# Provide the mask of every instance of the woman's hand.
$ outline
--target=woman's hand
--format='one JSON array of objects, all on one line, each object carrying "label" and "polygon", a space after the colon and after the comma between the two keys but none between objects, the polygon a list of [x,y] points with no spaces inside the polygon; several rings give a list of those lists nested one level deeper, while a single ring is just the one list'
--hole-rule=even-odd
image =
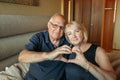
[{"label": "woman's hand", "polygon": [[80,51],[82,50],[77,47],[73,47],[72,50],[72,52],[76,53],[76,57],[73,59],[69,59],[68,62],[74,63],[83,67],[85,66],[87,61],[82,51]]}]

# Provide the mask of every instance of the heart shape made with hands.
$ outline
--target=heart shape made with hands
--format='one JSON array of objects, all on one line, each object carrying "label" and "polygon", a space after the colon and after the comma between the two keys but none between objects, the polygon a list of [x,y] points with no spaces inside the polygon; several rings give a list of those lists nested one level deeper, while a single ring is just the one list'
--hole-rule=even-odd
[{"label": "heart shape made with hands", "polygon": [[69,59],[74,59],[76,57],[76,53],[73,52],[73,53],[69,55]]}]

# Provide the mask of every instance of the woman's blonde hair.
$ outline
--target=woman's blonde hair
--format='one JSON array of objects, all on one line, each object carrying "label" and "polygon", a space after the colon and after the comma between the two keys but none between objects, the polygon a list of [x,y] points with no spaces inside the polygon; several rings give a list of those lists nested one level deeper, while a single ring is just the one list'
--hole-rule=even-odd
[{"label": "woman's blonde hair", "polygon": [[83,25],[85,24],[80,24],[75,21],[71,21],[73,22],[68,23],[65,28],[65,35],[66,39],[70,42],[67,36],[66,32],[66,28],[73,26],[79,27],[77,28],[82,32],[84,40],[83,38],[84,43],[85,42],[87,42],[88,38],[88,34],[85,26]]}]

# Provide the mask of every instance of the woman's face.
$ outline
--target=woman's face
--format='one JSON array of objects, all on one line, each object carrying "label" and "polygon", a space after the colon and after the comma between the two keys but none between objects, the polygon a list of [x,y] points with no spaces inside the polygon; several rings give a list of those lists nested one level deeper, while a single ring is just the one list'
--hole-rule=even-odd
[{"label": "woman's face", "polygon": [[66,37],[67,35],[69,42],[70,40],[70,43],[74,45],[78,45],[82,43],[83,41],[83,35],[81,30],[77,27],[73,25],[69,27],[66,27]]}]

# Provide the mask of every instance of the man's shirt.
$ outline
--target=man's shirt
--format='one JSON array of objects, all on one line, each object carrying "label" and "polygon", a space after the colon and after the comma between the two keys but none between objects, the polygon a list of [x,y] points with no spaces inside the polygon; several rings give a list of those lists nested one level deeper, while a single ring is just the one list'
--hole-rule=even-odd
[{"label": "man's shirt", "polygon": [[[49,60],[47,60],[45,61],[35,63],[31,63],[30,66],[29,70],[26,75],[24,79],[27,80],[64,80],[65,76],[64,73],[65,65],[67,64],[61,61]],[[47,31],[43,31],[45,32],[41,32],[37,33],[34,35],[32,37],[29,41],[29,42],[26,46],[25,44],[25,49],[33,51],[42,52],[48,52],[52,51],[57,48],[57,47],[52,44],[49,38],[49,35]],[[66,44],[67,45],[69,45],[68,41],[65,38],[65,36],[63,36],[60,41],[58,47],[62,46]],[[64,57],[67,57],[67,55],[64,55]]]}]

